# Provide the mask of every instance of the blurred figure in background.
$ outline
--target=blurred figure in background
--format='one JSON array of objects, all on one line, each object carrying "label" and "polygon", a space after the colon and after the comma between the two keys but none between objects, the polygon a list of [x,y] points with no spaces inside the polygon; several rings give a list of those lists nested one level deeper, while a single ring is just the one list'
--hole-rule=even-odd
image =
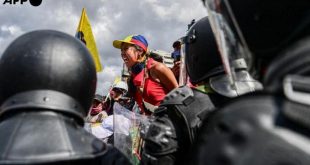
[{"label": "blurred figure in background", "polygon": [[103,122],[101,121],[109,115],[105,112],[107,111],[103,111],[103,103],[104,99],[102,95],[96,94],[93,100],[92,106],[90,112],[87,117],[86,120],[86,122],[93,123],[98,123]]},{"label": "blurred figure in background", "polygon": [[171,69],[176,78],[176,79],[179,83],[180,68],[181,60],[181,41],[177,40],[179,41],[175,41],[172,46],[174,49],[174,50],[171,54],[171,58],[175,59],[174,60],[173,63],[174,63],[173,67]]},{"label": "blurred figure in background", "polygon": [[178,62],[179,60],[180,62],[181,54],[181,41],[177,40],[179,41],[175,41],[172,46],[174,49],[174,50],[171,54],[171,58],[175,59],[174,60],[174,63]]},{"label": "blurred figure in background", "polygon": [[128,91],[128,86],[126,82],[122,81],[119,81],[114,84],[113,84],[112,88],[109,93],[109,94],[105,100],[104,101],[102,109],[109,115],[112,115],[113,113],[113,109],[114,103],[120,101],[120,100]]}]

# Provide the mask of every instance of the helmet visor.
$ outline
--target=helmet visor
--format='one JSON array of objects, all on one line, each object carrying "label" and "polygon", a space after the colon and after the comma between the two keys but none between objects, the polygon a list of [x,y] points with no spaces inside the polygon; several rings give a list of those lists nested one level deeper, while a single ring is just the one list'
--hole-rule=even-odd
[{"label": "helmet visor", "polygon": [[229,80],[233,85],[237,78],[234,76],[234,72],[237,68],[233,65],[235,61],[242,58],[246,61],[247,65],[251,65],[251,55],[249,51],[246,43],[243,37],[239,27],[230,8],[229,2],[226,0],[205,0],[206,4],[212,29],[214,33],[219,49],[224,69],[229,78]]},{"label": "helmet visor", "polygon": [[186,70],[185,57],[185,47],[186,45],[184,41],[184,38],[187,38],[185,37],[180,40],[182,40],[181,44],[181,48],[180,53],[181,53],[180,64],[180,69],[179,84],[180,86],[185,85],[187,84],[188,80],[188,75]]}]

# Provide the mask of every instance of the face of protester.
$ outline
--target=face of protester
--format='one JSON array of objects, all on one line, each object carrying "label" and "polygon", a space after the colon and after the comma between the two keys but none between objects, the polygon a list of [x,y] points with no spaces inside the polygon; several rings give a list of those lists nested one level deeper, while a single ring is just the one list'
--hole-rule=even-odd
[{"label": "face of protester", "polygon": [[121,97],[123,93],[120,89],[116,88],[114,88],[110,91],[110,95],[112,99],[116,101],[120,98],[121,98]]},{"label": "face of protester", "polygon": [[124,62],[128,68],[130,68],[137,63],[138,63],[138,60],[140,56],[141,56],[143,52],[139,50],[137,50],[135,46],[131,44],[125,43],[123,45],[122,43],[121,50],[121,55]]}]

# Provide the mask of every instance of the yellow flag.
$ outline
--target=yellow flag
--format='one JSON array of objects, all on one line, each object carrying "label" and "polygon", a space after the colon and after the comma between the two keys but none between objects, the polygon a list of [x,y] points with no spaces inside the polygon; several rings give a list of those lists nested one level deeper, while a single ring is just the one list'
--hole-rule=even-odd
[{"label": "yellow flag", "polygon": [[95,40],[93,35],[91,26],[88,18],[86,12],[85,8],[83,8],[80,20],[79,25],[77,29],[76,37],[82,41],[86,46],[90,52],[95,63],[96,69],[97,73],[98,72],[102,71],[102,68],[100,60],[98,51],[97,49]]},{"label": "yellow flag", "polygon": [[121,78],[118,76],[117,76],[114,81],[112,85],[109,90],[109,94],[108,92],[106,99],[105,100],[106,102],[109,97],[110,99],[110,93],[113,88],[117,83],[121,81]]},{"label": "yellow flag", "polygon": [[117,83],[121,81],[121,78],[118,76],[117,76],[114,81],[112,86],[116,85]]}]

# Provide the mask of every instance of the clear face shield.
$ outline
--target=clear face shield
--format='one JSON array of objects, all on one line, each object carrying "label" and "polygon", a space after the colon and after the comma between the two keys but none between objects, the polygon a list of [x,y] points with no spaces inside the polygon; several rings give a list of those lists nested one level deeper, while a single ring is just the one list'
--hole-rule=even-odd
[{"label": "clear face shield", "polygon": [[184,41],[184,37],[185,38],[184,36],[181,40],[182,40],[181,43],[181,49],[180,54],[181,52],[180,65],[180,69],[179,84],[180,86],[185,85],[187,84],[188,80],[188,75],[186,70],[185,57],[185,45],[186,45]]},{"label": "clear face shield", "polygon": [[245,75],[240,75],[235,72],[239,69],[246,69],[251,68],[252,64],[252,56],[250,52],[238,25],[229,4],[228,0],[207,0],[205,1],[209,16],[209,18],[212,30],[214,33],[221,57],[223,65],[224,70],[226,74],[226,81],[228,81],[230,90],[234,91],[235,95],[240,95],[249,91],[255,91],[255,85],[249,86],[244,84],[248,82],[255,81],[249,74]]}]

